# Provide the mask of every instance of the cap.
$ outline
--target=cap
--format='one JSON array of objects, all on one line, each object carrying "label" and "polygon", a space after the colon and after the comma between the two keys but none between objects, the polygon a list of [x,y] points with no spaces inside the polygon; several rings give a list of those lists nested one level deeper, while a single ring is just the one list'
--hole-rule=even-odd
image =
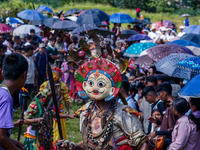
[{"label": "cap", "polygon": [[145,96],[151,91],[155,92],[155,88],[152,86],[148,86],[144,88],[142,92],[142,96]]},{"label": "cap", "polygon": [[161,84],[157,86],[156,91],[157,92],[162,91],[166,91],[166,92],[170,91],[171,92],[172,91],[172,87],[170,83],[168,82],[162,82]]},{"label": "cap", "polygon": [[41,43],[39,46],[39,48],[41,48],[46,47],[44,43]]}]

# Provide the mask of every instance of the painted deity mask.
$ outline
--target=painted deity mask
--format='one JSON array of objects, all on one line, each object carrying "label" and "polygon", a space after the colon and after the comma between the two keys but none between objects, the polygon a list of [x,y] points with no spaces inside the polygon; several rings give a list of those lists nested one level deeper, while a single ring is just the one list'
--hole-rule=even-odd
[{"label": "painted deity mask", "polygon": [[76,80],[76,87],[78,92],[77,92],[80,98],[85,99],[91,98],[95,100],[101,100],[105,99],[105,101],[109,101],[116,97],[120,90],[121,84],[122,79],[121,74],[117,67],[111,62],[109,60],[97,58],[98,59],[93,59],[81,65],[77,73]]},{"label": "painted deity mask", "polygon": [[53,67],[52,70],[53,78],[54,82],[56,82],[62,77],[62,73],[61,69],[57,67]]}]

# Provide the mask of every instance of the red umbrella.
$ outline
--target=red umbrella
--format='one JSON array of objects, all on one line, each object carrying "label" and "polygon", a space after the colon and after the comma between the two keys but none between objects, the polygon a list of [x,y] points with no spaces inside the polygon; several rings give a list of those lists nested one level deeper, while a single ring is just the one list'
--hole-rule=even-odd
[{"label": "red umbrella", "polygon": [[0,31],[1,35],[3,33],[9,33],[13,31],[13,30],[10,26],[6,24],[0,23]]}]

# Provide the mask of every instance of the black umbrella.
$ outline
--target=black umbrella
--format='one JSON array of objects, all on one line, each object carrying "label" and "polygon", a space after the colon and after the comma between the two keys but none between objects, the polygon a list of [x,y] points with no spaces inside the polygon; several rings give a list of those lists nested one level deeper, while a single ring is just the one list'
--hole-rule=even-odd
[{"label": "black umbrella", "polygon": [[110,25],[108,25],[103,22],[98,22],[100,23],[96,23],[95,26],[100,27],[106,27]]},{"label": "black umbrella", "polygon": [[99,9],[89,9],[91,10],[87,10],[81,14],[78,18],[76,22],[81,25],[82,24],[89,24],[94,25],[103,21],[105,21],[109,20],[109,15],[107,14],[103,11]]},{"label": "black umbrella", "polygon": [[190,34],[184,34],[180,39],[191,41],[199,45],[200,45],[200,35],[198,34],[188,33]]},{"label": "black umbrella", "polygon": [[66,21],[60,21],[53,24],[50,28],[53,29],[60,30],[64,30],[71,31],[76,28],[80,26],[75,22],[73,21],[64,20]]},{"label": "black umbrella", "polygon": [[105,37],[108,35],[113,35],[115,34],[111,31],[107,29],[98,28],[97,30],[93,31],[89,31],[89,35],[90,34],[93,32],[96,32],[94,33],[99,34]]},{"label": "black umbrella", "polygon": [[133,18],[134,20],[135,21],[131,24],[136,25],[141,25],[142,24],[141,20],[137,19],[138,18]]},{"label": "black umbrella", "polygon": [[123,30],[121,33],[121,38],[124,38],[122,39],[127,38],[128,38],[133,35],[138,34],[140,34],[134,30]]},{"label": "black umbrella", "polygon": [[30,24],[35,25],[44,25],[44,20],[46,19],[42,19],[42,20],[33,21],[29,21]]},{"label": "black umbrella", "polygon": [[143,25],[152,24],[150,21],[143,19],[145,20],[141,20],[141,21]]},{"label": "black umbrella", "polygon": [[61,10],[56,14],[61,15],[63,11],[63,10]]},{"label": "black umbrella", "polygon": [[72,33],[73,34],[79,33],[87,31],[97,30],[99,28],[91,25],[83,25],[73,30]]},{"label": "black umbrella", "polygon": [[74,14],[80,10],[78,9],[69,9],[71,10],[67,10],[64,14],[64,16],[65,16],[69,15]]},{"label": "black umbrella", "polygon": [[60,19],[58,18],[49,18],[44,20],[44,24],[46,27],[50,27],[51,26],[55,23],[63,20]]}]

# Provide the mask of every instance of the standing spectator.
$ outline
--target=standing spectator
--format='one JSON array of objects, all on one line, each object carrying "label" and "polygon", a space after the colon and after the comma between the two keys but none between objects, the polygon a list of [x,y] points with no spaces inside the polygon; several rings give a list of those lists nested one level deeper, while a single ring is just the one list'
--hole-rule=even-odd
[{"label": "standing spectator", "polygon": [[21,54],[22,48],[20,46],[16,46],[14,50],[16,51],[14,52]]},{"label": "standing spectator", "polygon": [[30,30],[30,34],[33,38],[35,35],[37,44],[41,43],[42,41],[42,39],[38,36],[35,34],[35,30],[33,29]]},{"label": "standing spectator", "polygon": [[116,36],[118,36],[120,31],[119,32],[118,23],[114,23],[114,26],[111,31],[114,33],[115,33]]},{"label": "standing spectator", "polygon": [[25,44],[23,45],[26,46],[31,45],[32,37],[31,35],[27,35],[27,40]]},{"label": "standing spectator", "polygon": [[190,25],[190,23],[188,18],[187,16],[184,22],[186,27]]},{"label": "standing spectator", "polygon": [[136,18],[140,18],[140,8],[137,8],[136,11]]},{"label": "standing spectator", "polygon": [[46,49],[44,44],[42,42],[39,46],[39,52],[36,53],[35,63],[37,78],[37,80],[38,90],[40,86],[45,80],[46,70],[46,60],[45,51]]},{"label": "standing spectator", "polygon": [[[190,107],[188,102],[183,98],[178,98],[173,101],[173,110],[174,114],[178,115],[179,119],[177,120],[176,124],[172,133],[172,143],[168,146],[167,150],[199,150],[200,146],[200,130],[199,132],[200,126],[200,117],[199,112],[200,108],[199,97],[198,99],[192,98],[190,101]],[[192,112],[188,118],[185,114],[189,109],[191,108]],[[194,107],[195,109],[195,110],[193,109]]]},{"label": "standing spectator", "polygon": [[[34,48],[30,45],[29,45],[24,48],[25,54],[23,55],[26,59],[28,63],[27,80],[26,78],[25,87],[28,91],[30,95],[31,94],[34,84],[35,71],[35,67],[33,58],[32,57]],[[23,101],[22,97],[21,99],[20,97],[20,107],[22,110]],[[26,112],[27,108],[27,100],[25,103],[24,109]]]},{"label": "standing spectator", "polygon": [[3,44],[4,40],[4,35],[2,34],[0,34],[0,40]]},{"label": "standing spectator", "polygon": [[75,50],[76,51],[78,49],[79,45],[79,43],[78,43],[80,39],[79,35],[75,34],[74,34],[72,35],[71,35],[70,39],[72,42],[73,43],[69,45],[68,49],[71,50]]},{"label": "standing spectator", "polygon": [[0,85],[2,83],[3,79],[3,74],[2,70],[3,58],[5,57],[0,56]]},{"label": "standing spectator", "polygon": [[5,57],[4,61],[3,62],[3,68],[4,82],[5,83],[1,84],[0,91],[0,123],[0,149],[2,150],[6,149],[7,150],[18,150],[22,149],[24,150],[25,148],[21,143],[15,140],[10,138],[11,130],[13,127],[18,125],[21,123],[21,119],[15,123],[13,123],[13,100],[11,96],[14,92],[16,90],[20,90],[23,86],[25,82],[26,78],[26,73],[28,69],[28,64],[26,60],[22,55],[15,53],[14,53]]},{"label": "standing spectator", "polygon": [[8,35],[6,39],[3,44],[4,45],[8,46],[7,47],[7,51],[4,53],[7,55],[12,54],[10,53],[14,52],[14,50],[12,44],[12,38],[9,34],[9,37]]},{"label": "standing spectator", "polygon": [[175,24],[172,24],[171,27],[172,31],[175,31],[176,33],[176,28]]},{"label": "standing spectator", "polygon": [[15,36],[14,39],[14,44],[13,48],[15,49],[16,46],[20,46],[21,48],[21,40],[19,36]]},{"label": "standing spectator", "polygon": [[57,49],[60,56],[60,58],[56,60],[57,66],[57,67],[61,68],[61,65],[64,59],[65,47],[64,43],[62,42],[61,41],[61,36],[59,33],[56,37],[55,49],[56,48]]},{"label": "standing spectator", "polygon": [[48,58],[48,62],[50,62],[52,66],[54,65],[55,61],[56,60],[60,58],[61,57],[57,54],[59,54],[56,48],[55,49],[55,44],[56,40],[53,36],[50,40],[50,45],[51,46],[47,47]]}]

